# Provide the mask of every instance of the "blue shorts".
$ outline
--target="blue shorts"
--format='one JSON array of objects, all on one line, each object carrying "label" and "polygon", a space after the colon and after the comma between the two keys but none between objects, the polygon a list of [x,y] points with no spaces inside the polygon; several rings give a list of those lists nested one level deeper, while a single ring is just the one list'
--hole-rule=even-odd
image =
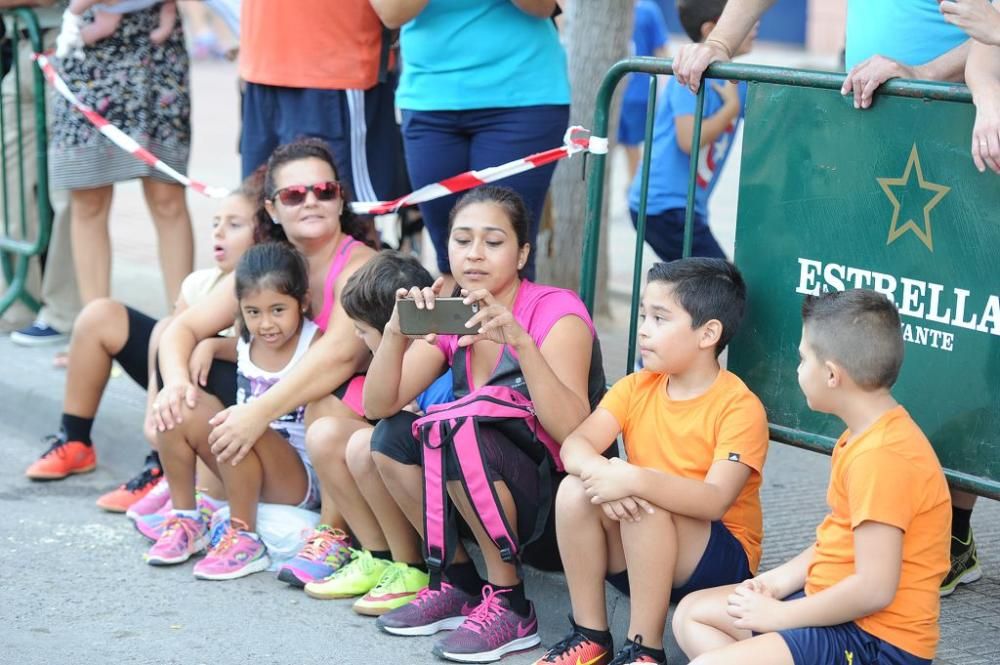
[{"label": "blue shorts", "polygon": [[[792,653],[795,665],[816,665],[820,663],[834,665],[930,665],[933,661],[917,657],[866,632],[853,622],[847,623],[826,627],[806,627],[782,631],[778,633],[784,640]],[[791,600],[805,596],[801,590],[784,599]],[[851,654],[850,660],[846,654]]]},{"label": "blue shorts", "polygon": [[276,147],[304,137],[320,138],[328,144],[333,154],[340,180],[349,184],[349,192],[355,201],[391,200],[408,192],[409,188],[402,151],[401,133],[395,119],[394,100],[395,77],[389,74],[389,79],[366,90],[335,90],[295,88],[258,84],[248,82],[242,100],[242,126],[240,144],[242,178],[246,177],[267,160]]},{"label": "blue shorts", "polygon": [[[672,588],[670,601],[675,604],[692,592],[704,589],[740,583],[753,577],[746,554],[741,544],[721,521],[712,521],[711,526],[710,537],[703,554],[689,580],[683,586]],[[606,580],[624,594],[629,595],[628,570],[608,575]]]},{"label": "blue shorts", "polygon": [[647,113],[647,104],[645,100],[639,101],[626,101],[622,103],[618,129],[618,143],[628,146],[637,146],[643,143]]},{"label": "blue shorts", "polygon": [[[670,209],[660,213],[647,213],[645,240],[651,247],[661,260],[667,262],[682,258],[685,221],[685,209]],[[692,249],[691,256],[697,256],[713,258],[727,258],[712,233],[704,216],[695,213],[693,220]],[[633,226],[637,227],[638,216],[636,211],[630,210]]]}]

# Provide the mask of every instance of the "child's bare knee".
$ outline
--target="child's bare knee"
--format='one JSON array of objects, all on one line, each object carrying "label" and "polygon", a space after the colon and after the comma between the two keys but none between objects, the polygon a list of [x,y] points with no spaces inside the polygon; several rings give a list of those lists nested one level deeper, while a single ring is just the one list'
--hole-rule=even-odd
[{"label": "child's bare knee", "polygon": [[569,474],[559,485],[556,498],[556,509],[561,519],[588,516],[593,513],[593,506],[586,494],[583,483],[578,477]]},{"label": "child's bare knee", "polygon": [[675,609],[671,621],[671,627],[673,633],[679,642],[683,642],[683,638],[686,633],[687,626],[691,620],[691,609],[692,603],[690,595],[682,599]]},{"label": "child's bare knee", "polygon": [[371,437],[371,428],[364,428],[355,432],[350,438],[347,444],[346,453],[347,465],[354,477],[366,476],[374,470],[374,463],[372,456],[370,443]]},{"label": "child's bare knee", "polygon": [[121,319],[127,326],[127,320],[124,305],[109,298],[99,298],[87,304],[77,317],[73,327],[74,334],[95,335],[111,321]]},{"label": "child's bare knee", "polygon": [[346,428],[344,423],[335,418],[324,417],[317,420],[308,427],[306,434],[306,447],[311,461],[315,464],[328,463],[337,459],[343,459],[347,442],[350,436],[350,430]]}]

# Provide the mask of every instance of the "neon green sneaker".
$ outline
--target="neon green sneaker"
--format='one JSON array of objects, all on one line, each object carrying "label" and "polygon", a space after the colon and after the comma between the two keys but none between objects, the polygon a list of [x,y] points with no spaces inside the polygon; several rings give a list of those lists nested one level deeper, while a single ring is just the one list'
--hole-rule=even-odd
[{"label": "neon green sneaker", "polygon": [[362,596],[375,587],[386,570],[390,567],[392,562],[386,560],[374,558],[369,551],[352,549],[352,557],[350,561],[328,577],[322,580],[307,583],[304,588],[306,594],[312,598],[323,599],[338,599]]},{"label": "neon green sneaker", "polygon": [[961,541],[953,535],[951,539],[951,567],[943,581],[939,592],[941,597],[945,597],[953,593],[960,584],[968,584],[979,580],[982,576],[976,547],[971,528],[966,541]]},{"label": "neon green sneaker", "polygon": [[353,604],[353,610],[359,614],[370,616],[379,616],[404,605],[414,600],[418,592],[427,587],[429,582],[429,575],[421,570],[402,562],[394,562],[387,568],[378,582],[368,593]]}]

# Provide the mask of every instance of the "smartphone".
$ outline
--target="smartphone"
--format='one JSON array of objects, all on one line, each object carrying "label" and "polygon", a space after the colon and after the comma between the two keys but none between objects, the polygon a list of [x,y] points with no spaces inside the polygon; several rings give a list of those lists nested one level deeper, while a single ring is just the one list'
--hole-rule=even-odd
[{"label": "smartphone", "polygon": [[433,310],[418,309],[414,300],[406,299],[397,301],[400,329],[404,335],[419,336],[433,333],[456,335],[474,334],[474,330],[465,327],[465,323],[475,315],[478,310],[478,304],[464,304],[462,297],[453,298],[436,298]]}]

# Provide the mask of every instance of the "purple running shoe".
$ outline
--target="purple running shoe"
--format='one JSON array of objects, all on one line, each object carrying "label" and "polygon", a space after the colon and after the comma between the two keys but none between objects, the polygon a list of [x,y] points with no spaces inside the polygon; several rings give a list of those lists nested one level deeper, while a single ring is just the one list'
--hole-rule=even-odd
[{"label": "purple running shoe", "polygon": [[479,599],[442,580],[440,590],[436,591],[429,588],[422,589],[413,601],[379,617],[376,622],[377,628],[392,634],[404,636],[419,636],[432,635],[443,630],[453,630],[459,627],[476,608]]},{"label": "purple running shoe", "polygon": [[523,618],[510,609],[508,602],[501,594],[509,593],[505,590],[496,590],[487,584],[482,591],[482,601],[457,629],[440,640],[433,648],[433,653],[441,658],[458,662],[477,663],[495,662],[508,653],[531,649],[539,644],[538,623],[533,604],[529,603],[529,615]]}]

